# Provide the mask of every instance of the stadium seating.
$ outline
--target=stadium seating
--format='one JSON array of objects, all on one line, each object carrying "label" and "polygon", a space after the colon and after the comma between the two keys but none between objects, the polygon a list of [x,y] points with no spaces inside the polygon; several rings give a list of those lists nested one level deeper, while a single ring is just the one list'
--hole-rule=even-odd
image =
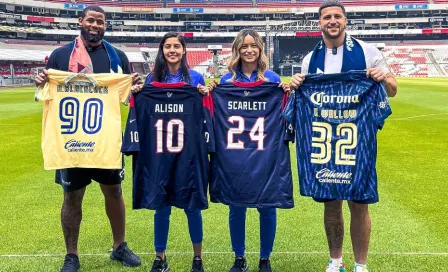
[{"label": "stadium seating", "polygon": [[[22,63],[15,63],[14,66],[14,76],[18,78],[22,78],[29,77],[34,74],[33,69],[33,68],[42,67],[42,64],[34,64],[26,63],[28,64]],[[0,75],[5,78],[10,78],[11,74],[10,68],[10,64],[8,63],[0,62]]]},{"label": "stadium seating", "polygon": [[[237,7],[242,8],[253,7],[254,4],[252,0],[181,0],[179,1],[171,0],[166,1],[168,8],[175,7],[189,7],[206,8],[213,7],[220,8]],[[298,7],[319,6],[324,0],[256,0],[255,4],[258,7]],[[117,1],[107,0],[102,2],[99,4],[106,6],[131,7],[133,6],[138,7],[161,8],[163,7],[163,0],[127,0]],[[367,0],[342,0],[342,3],[347,6],[359,5],[384,5],[407,4],[428,4],[429,0],[379,0],[375,1]],[[78,0],[77,3],[90,5],[94,4],[98,4],[98,1],[92,0]],[[67,0],[42,0],[48,2],[67,3]],[[446,3],[446,0],[434,0],[434,3]]]},{"label": "stadium seating", "polygon": [[448,45],[442,42],[431,42],[427,43],[421,42],[417,42],[413,43],[402,43],[391,45],[386,44],[386,48],[383,50],[383,54],[390,68],[395,75],[407,77],[420,77],[447,76],[448,58]]},{"label": "stadium seating", "polygon": [[189,0],[191,2],[186,2],[182,1],[179,3],[177,3],[172,0],[168,1],[167,2],[167,7],[170,8],[178,7],[179,8],[185,7],[186,8],[249,8],[253,7],[253,2],[250,0],[243,0],[215,1],[211,1],[209,2]]},{"label": "stadium seating", "polygon": [[[160,8],[161,8],[163,3],[159,0],[143,0],[121,1],[100,1],[90,0],[77,0],[76,2],[79,4],[93,5],[97,5],[99,4],[103,6],[108,6],[129,7],[135,6],[138,7]],[[70,1],[65,0],[42,0],[45,2],[49,2],[66,3]]]},{"label": "stadium seating", "polygon": [[[260,7],[301,7],[318,6],[324,1],[322,0],[263,0],[256,0],[257,6]],[[408,4],[428,4],[428,0],[379,0],[375,1],[367,0],[342,0],[341,2],[346,6],[350,6],[383,5]]]}]

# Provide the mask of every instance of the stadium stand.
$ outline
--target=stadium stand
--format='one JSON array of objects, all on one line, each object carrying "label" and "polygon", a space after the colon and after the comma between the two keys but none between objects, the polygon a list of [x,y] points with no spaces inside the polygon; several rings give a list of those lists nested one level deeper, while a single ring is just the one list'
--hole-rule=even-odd
[{"label": "stadium stand", "polygon": [[196,8],[194,7],[201,8],[249,8],[253,7],[253,3],[252,0],[220,0],[206,1],[206,2],[199,0],[186,0],[178,2],[174,0],[168,0],[167,3],[167,7],[169,8],[174,7],[178,7],[180,8],[185,7]]},{"label": "stadium stand", "polygon": [[[251,27],[266,35],[269,23],[271,34],[279,34],[279,38],[271,39],[270,46],[265,38],[266,46],[270,52],[271,69],[286,76],[299,71],[302,59],[314,46],[320,35],[319,27],[315,24],[317,7],[324,0],[107,0],[103,1],[85,0],[72,1],[62,0],[25,0],[24,6],[15,5],[13,10],[0,0],[0,18],[4,18],[4,22],[0,27],[0,62],[5,64],[9,62],[14,65],[13,76],[20,77],[31,76],[36,69],[45,66],[44,60],[54,49],[67,43],[78,33],[77,19],[80,8],[61,8],[62,4],[99,4],[105,7],[111,24],[106,31],[115,33],[106,37],[112,44],[125,52],[136,71],[142,74],[148,73],[153,65],[161,34],[171,30],[183,33],[187,39],[188,52],[187,56],[190,66],[205,75],[212,75],[217,68],[221,74],[226,72],[226,63],[231,53],[231,43],[236,32],[244,28]],[[398,76],[448,76],[448,42],[445,41],[448,36],[448,22],[446,18],[448,6],[439,8],[427,4],[448,4],[448,1],[434,0],[341,0],[348,7],[349,20],[353,18],[366,23],[348,23],[349,31],[357,31],[363,40],[384,43],[383,54],[391,68]],[[214,61],[208,49],[208,45],[221,45],[223,50]],[[10,66],[4,65],[0,68],[1,75],[11,76]],[[33,7],[33,2],[46,2],[47,8],[42,9]],[[368,12],[358,12],[358,8],[366,5]],[[379,11],[372,7],[379,5],[386,11]],[[397,30],[405,31],[398,34],[390,33]],[[400,5],[409,10],[399,11]],[[349,10],[353,6],[357,8],[355,12]],[[135,32],[146,33],[135,36]],[[220,8],[217,14],[213,8]],[[150,8],[143,12],[140,8]],[[167,9],[157,8],[173,8],[172,12]]]},{"label": "stadium stand", "polygon": [[432,77],[447,76],[448,74],[446,68],[448,64],[448,45],[446,44],[435,42],[431,42],[429,43],[402,43],[399,45],[389,45],[383,50],[383,54],[389,66],[396,75],[407,77]]},{"label": "stadium stand", "polygon": [[[134,7],[132,6],[143,7],[141,6],[152,8],[161,8],[162,6],[162,2],[157,0],[148,0],[142,1],[144,0],[122,1],[99,1],[89,0],[77,0],[76,2],[77,4],[94,5],[110,6],[127,7]],[[42,1],[47,2],[66,3],[69,1],[63,0],[44,0]]]}]

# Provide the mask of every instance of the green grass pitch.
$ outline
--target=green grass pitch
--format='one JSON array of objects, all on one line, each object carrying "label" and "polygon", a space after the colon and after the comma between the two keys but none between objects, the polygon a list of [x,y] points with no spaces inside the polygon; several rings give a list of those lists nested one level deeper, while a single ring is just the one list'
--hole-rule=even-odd
[{"label": "green grass pitch", "polygon": [[[368,263],[372,272],[411,271],[447,271],[448,251],[448,185],[447,181],[448,165],[448,87],[448,79],[400,79],[398,96],[391,100],[393,111],[383,130],[379,132],[379,155],[377,165],[379,180],[380,203],[370,206],[372,220],[372,230],[370,251]],[[58,271],[62,263],[65,250],[59,215],[63,195],[60,186],[54,184],[52,171],[44,171],[40,145],[42,104],[33,101],[34,88],[0,89],[0,271]],[[127,240],[131,248],[142,256],[143,266],[134,269],[122,268],[120,264],[109,260],[107,251],[113,243],[105,212],[103,198],[98,185],[94,183],[88,187],[84,201],[83,219],[79,244],[81,271],[149,271],[153,258],[153,211],[132,211],[131,206],[131,183],[130,162],[127,158],[127,176],[122,188],[127,206]],[[323,206],[298,195],[296,162],[293,147],[291,151],[295,182],[295,209],[278,211],[278,226],[274,252],[271,257],[274,272],[324,271],[328,258],[327,246],[323,225]],[[228,228],[228,208],[223,205],[212,204],[209,209],[203,212],[204,224],[204,259],[206,270],[210,272],[228,271],[233,261]],[[167,255],[173,271],[189,271],[192,256],[185,214],[181,210],[173,209]],[[257,271],[259,244],[259,224],[257,210],[248,211],[247,226],[247,254],[251,272]],[[344,258],[348,272],[353,269],[353,257],[349,232],[349,217],[348,208],[345,203],[346,233],[344,247]],[[123,118],[128,114],[123,106]]]}]

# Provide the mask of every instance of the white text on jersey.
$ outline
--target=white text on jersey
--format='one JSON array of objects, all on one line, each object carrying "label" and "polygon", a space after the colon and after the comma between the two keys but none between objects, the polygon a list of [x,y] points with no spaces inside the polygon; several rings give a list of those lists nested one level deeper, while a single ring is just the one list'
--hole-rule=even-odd
[{"label": "white text on jersey", "polygon": [[184,105],[182,104],[155,104],[155,112],[158,113],[178,113],[176,112],[183,113],[184,111]]},{"label": "white text on jersey", "polygon": [[251,102],[247,101],[228,101],[228,109],[231,110],[266,110],[266,106],[267,102],[261,102],[255,101]]}]

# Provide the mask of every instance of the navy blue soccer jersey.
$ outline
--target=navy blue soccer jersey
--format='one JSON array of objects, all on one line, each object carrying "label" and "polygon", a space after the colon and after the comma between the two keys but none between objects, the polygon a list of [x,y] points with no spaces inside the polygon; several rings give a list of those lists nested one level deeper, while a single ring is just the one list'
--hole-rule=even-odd
[{"label": "navy blue soccer jersey", "polygon": [[154,210],[169,206],[173,206],[184,209],[204,209],[208,207],[207,193],[209,177],[209,168],[208,153],[213,150],[212,122],[210,109],[212,108],[210,97],[204,97],[198,92],[196,87],[190,86],[183,83],[171,84],[154,82],[144,86],[142,90],[133,96],[127,123],[122,151],[126,155],[133,154],[133,209],[145,208]]},{"label": "navy blue soccer jersey", "polygon": [[290,97],[284,111],[284,115],[296,128],[296,149],[299,174],[300,190],[301,194],[319,199],[332,199],[362,201],[373,203],[378,201],[376,166],[377,148],[377,132],[384,124],[385,119],[391,114],[391,110],[384,85],[366,77],[365,70],[338,74],[318,75],[309,75],[296,93]]},{"label": "navy blue soccer jersey", "polygon": [[220,85],[213,92],[214,109],[213,122],[215,141],[215,153],[211,153],[212,178],[210,188],[211,201],[234,206],[265,208],[269,207],[290,208],[294,207],[293,198],[293,189],[287,131],[287,125],[281,114],[288,95],[275,83],[264,83],[260,81],[252,83],[228,83]]}]

